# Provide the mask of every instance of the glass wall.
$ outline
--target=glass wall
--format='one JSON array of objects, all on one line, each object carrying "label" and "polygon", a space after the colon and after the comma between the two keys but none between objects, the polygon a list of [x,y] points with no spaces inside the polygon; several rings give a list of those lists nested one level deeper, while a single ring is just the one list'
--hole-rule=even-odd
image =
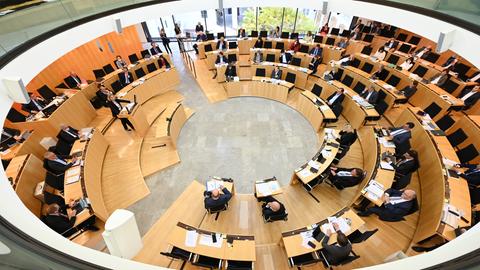
[{"label": "glass wall", "polygon": [[330,28],[339,28],[341,33],[343,30],[344,29],[349,29],[353,18],[353,16],[347,14],[337,13],[332,13],[331,12],[330,17],[328,24]]},{"label": "glass wall", "polygon": [[290,33],[294,32],[297,9],[291,8],[284,8],[284,13],[282,31],[285,32],[290,32]]}]

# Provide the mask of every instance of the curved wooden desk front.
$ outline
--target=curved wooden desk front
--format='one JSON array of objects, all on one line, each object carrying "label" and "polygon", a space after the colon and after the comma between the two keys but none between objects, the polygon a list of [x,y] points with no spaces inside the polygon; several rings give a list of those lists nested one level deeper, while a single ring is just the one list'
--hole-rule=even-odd
[{"label": "curved wooden desk front", "polygon": [[[101,131],[94,130],[91,138],[86,141],[77,140],[74,144],[71,150],[71,154],[77,153],[81,153],[80,158],[83,162],[83,166],[80,166],[80,180],[69,184],[67,180],[69,176],[74,175],[74,170],[78,170],[79,166],[73,167],[65,172],[64,197],[66,202],[73,200],[77,200],[82,198],[86,198],[90,201],[93,212],[92,214],[96,216],[105,222],[109,215],[104,202],[102,190],[102,173],[103,165],[107,149],[109,144],[100,132]],[[90,216],[83,212],[89,212],[85,210],[81,213],[84,218],[77,220],[76,225]]]},{"label": "curved wooden desk front", "polygon": [[38,158],[43,158],[43,155],[47,150],[41,146],[40,142],[43,136],[38,134],[40,133],[33,131],[23,143],[18,143],[10,148],[6,151],[1,154],[1,160],[10,160],[17,156],[29,154],[34,154]]},{"label": "curved wooden desk front", "polygon": [[[208,69],[211,70],[215,69],[215,62],[220,51],[221,50],[216,50],[214,51],[207,52],[205,53],[206,57],[206,61]],[[228,60],[229,55],[236,55],[236,61],[240,61],[239,54],[239,50],[237,49],[230,49],[222,51],[224,55]]]},{"label": "curved wooden desk front", "polygon": [[286,103],[288,93],[294,86],[293,84],[285,81],[281,81],[277,84],[270,81],[270,78],[264,77],[258,77],[254,76],[251,81],[231,81],[224,84],[225,89],[229,98],[235,97],[246,96],[252,96],[261,97],[274,100],[279,102]]},{"label": "curved wooden desk front", "polygon": [[442,222],[442,213],[445,203],[448,203],[463,211],[464,215],[468,222],[459,219],[458,224],[460,227],[469,226],[471,214],[470,197],[467,183],[464,179],[451,177],[448,176],[443,160],[445,158],[458,163],[458,159],[455,152],[445,136],[436,136],[422,127],[422,123],[425,119],[417,114],[420,108],[409,108],[404,110],[395,123],[395,126],[400,126],[407,122],[413,122],[415,126],[412,132],[411,146],[419,153],[419,159],[420,167],[418,171],[420,183],[421,195],[420,214],[416,230],[412,242],[417,243],[434,235],[438,235],[448,240],[455,238],[454,228],[447,225]]},{"label": "curved wooden desk front", "polygon": [[260,64],[251,64],[250,69],[250,76],[256,76],[256,71],[258,68],[265,69],[265,76],[270,76],[275,66],[278,66],[281,71],[282,69],[282,80],[286,80],[287,73],[295,74],[295,87],[305,89],[307,80],[309,75],[311,75],[312,71],[306,68],[296,66],[271,62],[263,62]]},{"label": "curved wooden desk front", "polygon": [[327,103],[322,99],[314,94],[310,91],[306,90],[301,93],[298,98],[296,109],[308,120],[316,132],[319,132],[321,127],[327,122],[333,122],[337,120],[336,116]]},{"label": "curved wooden desk front", "polygon": [[[467,136],[465,140],[456,147],[462,149],[468,145],[473,144],[477,150],[480,150],[480,115],[463,115],[460,119],[453,124],[446,132],[447,136],[451,134],[461,128]],[[480,163],[480,156],[475,157],[470,163],[475,164]]]}]

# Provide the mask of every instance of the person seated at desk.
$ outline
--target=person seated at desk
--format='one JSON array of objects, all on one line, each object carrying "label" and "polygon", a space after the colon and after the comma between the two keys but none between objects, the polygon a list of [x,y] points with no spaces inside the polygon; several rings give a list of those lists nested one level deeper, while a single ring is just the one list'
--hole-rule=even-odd
[{"label": "person seated at desk", "polygon": [[279,58],[279,62],[285,64],[289,64],[291,60],[292,56],[290,53],[284,51],[286,50],[282,49],[281,52],[281,54]]},{"label": "person seated at desk", "polygon": [[341,74],[338,72],[338,68],[333,65],[330,71],[326,71],[323,75],[323,77],[326,81],[337,80],[337,81],[341,79],[340,78]]},{"label": "person seated at desk", "polygon": [[343,38],[335,45],[340,48],[346,49],[350,42],[350,37],[346,37],[348,38]]},{"label": "person seated at desk", "polygon": [[53,152],[47,151],[44,155],[44,157],[49,168],[56,172],[63,173],[70,168],[76,164],[77,158],[73,157],[70,162],[66,160],[71,157],[69,156],[57,155]]},{"label": "person seated at desk", "polygon": [[337,265],[348,257],[352,249],[352,246],[348,240],[345,234],[339,229],[339,225],[333,221],[332,225],[337,235],[337,243],[329,245],[328,243],[332,232],[328,229],[322,241],[322,248],[323,248],[322,252],[330,265]]},{"label": "person seated at desk", "polygon": [[30,101],[30,102],[26,104],[23,104],[21,108],[25,111],[30,113],[31,114],[35,114],[39,112],[44,109],[46,105],[47,105],[45,100],[41,97],[37,96],[34,94],[30,92],[29,91]]},{"label": "person seated at desk", "polygon": [[299,51],[301,47],[301,44],[298,37],[297,37],[295,41],[290,44],[289,49],[290,50],[292,51],[292,49],[295,53]]},{"label": "person seated at desk", "polygon": [[372,214],[378,215],[381,220],[388,221],[400,221],[405,216],[411,213],[415,209],[416,205],[416,194],[414,190],[408,189],[401,191],[393,189],[389,189],[385,191],[383,198],[383,206],[376,206],[368,208],[364,211],[358,213],[359,216],[364,217],[370,216]]},{"label": "person seated at desk", "polygon": [[[208,38],[206,34],[202,31],[200,32],[198,32],[196,37],[196,41],[197,43],[199,42],[203,42],[208,40]],[[199,54],[198,48],[198,44],[195,44],[191,47],[193,47],[197,55],[198,54]]]},{"label": "person seated at desk", "polygon": [[414,123],[410,122],[407,122],[406,124],[401,127],[399,127],[389,128],[390,132],[390,136],[387,138],[392,141],[394,141],[393,142],[395,146],[395,151],[397,156],[401,156],[409,150],[410,150],[410,145],[409,141],[411,137],[411,130],[415,127]]},{"label": "person seated at desk", "polygon": [[480,94],[479,89],[480,91],[480,86],[477,85],[471,89],[467,88],[464,89],[460,95],[460,99],[464,101],[464,109],[468,109],[472,107],[479,99],[480,98]]},{"label": "person seated at desk", "polygon": [[307,34],[303,37],[305,38],[303,38],[306,43],[311,43],[313,42],[313,38],[314,38],[312,33],[311,31],[307,31]]},{"label": "person seated at desk", "polygon": [[366,89],[359,95],[363,98],[369,103],[374,105],[375,104],[377,103],[378,97],[378,92],[372,87],[370,87]]},{"label": "person seated at desk", "polygon": [[[477,186],[480,185],[480,165],[478,164],[456,164],[455,166],[455,170],[459,175],[461,177],[467,180],[468,183],[473,186]],[[466,171],[460,170],[459,171],[460,168],[464,168],[468,169]]]},{"label": "person seated at desk", "polygon": [[225,71],[225,76],[227,81],[232,81],[237,75],[236,71],[236,67],[232,64],[234,63],[229,63]]},{"label": "person seated at desk", "polygon": [[322,59],[321,56],[317,55],[316,56],[312,58],[311,62],[309,64],[309,68],[312,72],[312,74],[315,74],[317,72],[318,66],[322,63]]},{"label": "person seated at desk", "polygon": [[71,88],[75,88],[79,89],[81,86],[81,85],[86,83],[86,81],[81,79],[75,72],[71,71],[69,74],[69,76],[64,80],[68,87]]},{"label": "person seated at desk", "polygon": [[285,215],[286,210],[283,204],[271,196],[266,196],[268,197],[261,198],[258,200],[264,202],[262,205],[262,214],[265,218],[267,220],[273,216],[278,216]]},{"label": "person seated at desk", "polygon": [[355,28],[355,30],[350,34],[350,38],[354,40],[360,40],[362,33],[361,35],[360,30],[359,28]]},{"label": "person seated at desk", "polygon": [[[112,117],[117,118],[118,115],[121,111],[123,107],[122,107],[121,103],[130,103],[130,101],[129,100],[117,99],[115,95],[111,95],[108,97],[109,105],[112,115]],[[119,118],[121,122],[124,129],[124,130],[128,131],[135,130],[135,129],[132,123],[126,118]],[[130,127],[131,129],[128,128]]]},{"label": "person seated at desk", "polygon": [[389,39],[384,45],[384,47],[383,45],[385,51],[388,51],[393,49],[394,50],[396,49],[398,45],[398,41],[397,41],[393,38]]},{"label": "person seated at desk", "polygon": [[253,62],[256,64],[263,62],[263,54],[260,50],[256,50],[258,51],[255,51],[253,59]]},{"label": "person seated at desk", "polygon": [[118,69],[122,69],[123,67],[127,67],[128,65],[126,61],[124,60],[123,59],[120,55],[117,55],[116,57],[115,64]]},{"label": "person seated at desk", "polygon": [[338,189],[341,190],[345,188],[352,187],[358,185],[362,181],[363,177],[363,170],[356,168],[339,168],[332,165],[329,170],[330,173],[328,178],[333,185]]},{"label": "person seated at desk", "polygon": [[429,84],[433,84],[439,86],[439,87],[443,85],[447,80],[449,77],[448,70],[444,70],[439,74],[435,75],[428,80],[429,82]]},{"label": "person seated at desk", "polygon": [[281,36],[280,27],[278,26],[276,26],[275,30],[272,30],[270,36],[270,37],[275,38],[280,38]]},{"label": "person seated at desk", "polygon": [[122,72],[118,74],[119,80],[123,88],[124,87],[128,85],[134,81],[132,74],[129,72],[127,67],[123,67],[122,70]]},{"label": "person seated at desk", "polygon": [[[204,204],[206,209],[212,209],[218,208],[228,203],[229,200],[231,199],[232,195],[228,189],[222,186],[221,185],[219,189],[215,189],[210,192],[206,191],[204,193],[205,198],[204,200]],[[223,194],[220,193],[221,190]]]},{"label": "person seated at desk", "polygon": [[159,68],[161,68],[165,67],[167,69],[171,68],[171,64],[165,59],[163,55],[160,55],[158,60]]},{"label": "person seated at desk", "polygon": [[474,73],[468,80],[467,78],[467,82],[471,82],[480,83],[480,72],[478,72]]},{"label": "person seated at desk", "polygon": [[217,40],[216,49],[219,50],[226,50],[228,49],[228,45],[227,42],[226,42],[224,37],[222,36],[218,42]]},{"label": "person seated at desk", "polygon": [[73,145],[74,142],[80,138],[78,130],[75,129],[65,124],[61,124],[60,127],[61,128],[57,136],[58,140],[62,140],[69,144]]},{"label": "person seated at desk", "polygon": [[442,64],[442,66],[444,69],[448,69],[453,70],[454,67],[458,61],[457,56],[454,54],[446,60],[445,63]]},{"label": "person seated at desk", "polygon": [[328,23],[326,23],[326,24],[322,26],[323,27],[319,30],[319,34],[322,36],[326,36],[328,34],[329,30]]},{"label": "person seated at desk", "polygon": [[372,57],[378,60],[379,61],[383,61],[386,56],[386,52],[384,48],[385,47],[380,47],[377,51]]},{"label": "person seated at desk", "polygon": [[407,98],[407,100],[416,93],[418,84],[418,81],[414,80],[412,80],[409,85],[405,87],[397,93],[402,94]]},{"label": "person seated at desk", "polygon": [[343,67],[349,66],[353,61],[354,61],[355,57],[352,53],[352,55],[347,55],[343,57],[343,58],[336,62],[336,64],[341,65]]},{"label": "person seated at desk", "polygon": [[378,70],[370,76],[370,79],[375,80],[385,80],[387,75],[387,70],[385,70],[383,65],[380,65]]},{"label": "person seated at desk", "polygon": [[316,46],[310,50],[309,54],[312,56],[320,56],[321,58],[323,50],[320,46],[320,44],[316,44]]},{"label": "person seated at desk", "polygon": [[113,95],[113,91],[109,90],[103,83],[99,85],[98,86],[98,91],[96,92],[96,96],[102,101],[103,105],[103,106],[108,107],[108,97],[109,95]]},{"label": "person seated at desk", "polygon": [[238,33],[237,37],[241,38],[245,38],[246,37],[246,33],[244,28],[240,28],[238,31]]},{"label": "person seated at desk", "polygon": [[405,153],[394,163],[387,156],[386,161],[393,167],[395,171],[395,175],[394,177],[395,181],[392,186],[393,188],[398,189],[402,189],[410,183],[405,180],[411,180],[403,177],[415,171],[419,168],[418,153],[414,150],[410,149]]},{"label": "person seated at desk", "polygon": [[149,51],[152,56],[161,54],[163,53],[161,49],[160,48],[156,43],[157,42],[151,42],[151,47]]},{"label": "person seated at desk", "polygon": [[401,70],[407,70],[407,71],[411,69],[411,67],[415,64],[414,59],[413,57],[411,57],[407,58],[401,65],[400,63],[400,67],[403,69]]},{"label": "person seated at desk", "polygon": [[345,96],[343,88],[338,88],[337,91],[328,97],[327,100],[328,105],[332,106],[333,107],[337,105],[341,105],[343,101]]},{"label": "person seated at desk", "polygon": [[[21,133],[20,130],[15,129],[6,127],[3,127],[2,130],[1,137],[1,141],[2,143],[7,140],[11,138],[13,138],[16,142],[20,142],[22,139]],[[10,145],[9,147],[11,147]]]},{"label": "person seated at desk", "polygon": [[413,55],[416,58],[425,59],[431,52],[432,48],[429,44],[428,46],[419,48],[419,49],[414,52]]},{"label": "person seated at desk", "polygon": [[263,48],[263,41],[261,37],[258,37],[258,38],[255,43],[253,48]]},{"label": "person seated at desk", "polygon": [[228,60],[227,58],[222,51],[220,51],[217,56],[216,61],[215,59],[215,64],[218,65],[228,64]]},{"label": "person seated at desk", "polygon": [[[66,209],[75,207],[76,202],[72,201],[67,205],[60,206],[59,204],[55,203],[48,205],[47,211],[47,215],[42,217],[42,221],[50,228],[56,232],[66,237],[73,235],[77,230],[73,230],[74,224],[75,226],[77,212],[73,209],[69,211]],[[99,230],[95,225],[95,216],[92,216],[80,224],[76,229],[80,230],[84,228],[88,230],[95,231]]]},{"label": "person seated at desk", "polygon": [[275,66],[273,70],[272,69],[271,77],[272,79],[281,80],[282,74],[282,70],[280,70],[278,66]]}]

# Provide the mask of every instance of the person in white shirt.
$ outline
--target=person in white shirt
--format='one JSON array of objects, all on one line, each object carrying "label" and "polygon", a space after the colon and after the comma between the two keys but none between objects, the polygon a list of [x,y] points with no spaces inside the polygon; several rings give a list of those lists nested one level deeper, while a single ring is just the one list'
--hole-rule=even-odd
[{"label": "person in white shirt", "polygon": [[328,178],[333,185],[338,189],[341,190],[345,188],[352,187],[359,184],[363,180],[364,171],[358,168],[339,168],[331,165],[330,169],[330,173]]},{"label": "person in white shirt", "polygon": [[308,31],[306,35],[304,36],[304,40],[306,43],[310,43],[313,42],[313,35],[311,31]]},{"label": "person in white shirt", "polygon": [[474,105],[480,97],[480,86],[477,85],[470,90],[466,89],[463,91],[462,91],[460,99],[464,101],[464,105],[465,105],[464,109],[468,109]]},{"label": "person in white shirt", "polygon": [[480,72],[476,72],[478,73],[474,74],[471,78],[467,79],[467,82],[473,82],[480,83]]},{"label": "person in white shirt", "polygon": [[279,58],[280,63],[286,64],[290,63],[292,56],[290,53],[286,52],[282,49],[281,51],[280,60]]},{"label": "person in white shirt", "polygon": [[431,52],[432,48],[429,44],[428,46],[424,47],[421,48],[414,52],[414,57],[417,58],[424,58]]},{"label": "person in white shirt", "polygon": [[373,55],[373,58],[375,58],[379,60],[379,61],[383,61],[386,56],[386,50],[385,52],[384,47],[380,47],[377,52]]},{"label": "person in white shirt", "polygon": [[381,220],[390,221],[399,221],[403,219],[403,217],[411,213],[415,208],[418,204],[416,206],[416,193],[414,190],[408,189],[401,191],[393,189],[387,189],[382,197],[383,203],[382,207],[376,206],[368,208],[364,211],[358,213],[358,215],[362,217],[366,217],[372,214],[378,215]]},{"label": "person in white shirt", "polygon": [[74,166],[77,159],[78,158],[74,157],[70,161],[66,160],[71,157],[69,156],[65,156],[57,155],[53,152],[47,151],[44,155],[46,162],[47,167],[57,173],[62,173],[69,169],[70,167]]},{"label": "person in white shirt", "polygon": [[414,58],[412,57],[410,57],[406,59],[400,66],[402,69],[403,70],[408,70],[406,71],[410,70],[410,68],[415,64],[414,62]]},{"label": "person in white shirt", "polygon": [[330,106],[334,106],[343,102],[344,96],[344,89],[342,88],[338,88],[336,92],[331,95],[327,98],[327,102]]},{"label": "person in white shirt", "polygon": [[441,73],[434,76],[430,78],[429,83],[432,84],[439,86],[443,85],[447,80],[449,75],[448,74],[448,70],[443,70]]}]

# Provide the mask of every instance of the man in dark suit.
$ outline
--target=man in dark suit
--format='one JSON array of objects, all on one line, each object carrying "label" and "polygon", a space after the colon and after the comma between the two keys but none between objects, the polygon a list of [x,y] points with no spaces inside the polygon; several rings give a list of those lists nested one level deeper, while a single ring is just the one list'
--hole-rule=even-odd
[{"label": "man in dark suit", "polygon": [[330,168],[329,180],[337,189],[341,190],[345,188],[352,187],[359,184],[363,178],[363,170],[356,168],[338,168],[332,165]]},{"label": "man in dark suit", "polygon": [[162,50],[160,49],[156,43],[157,42],[151,42],[151,48],[149,49],[150,53],[152,56],[160,54],[162,54]]},{"label": "man in dark suit", "polygon": [[258,38],[255,43],[254,46],[254,48],[263,48],[263,41],[261,37],[258,37]]},{"label": "man in dark suit", "polygon": [[200,23],[202,22],[198,22],[198,23],[195,28],[195,31],[198,35],[198,32],[203,32],[204,30],[204,28],[202,24]]},{"label": "man in dark suit", "polygon": [[6,127],[3,127],[1,135],[1,140],[2,142],[10,138],[14,138],[17,142],[18,141],[21,139],[20,134],[21,134],[20,130],[15,129]]},{"label": "man in dark suit", "polygon": [[221,50],[217,56],[215,63],[216,64],[228,64],[228,60],[226,56],[225,57],[223,53]]},{"label": "man in dark suit", "polygon": [[[209,209],[221,207],[223,205],[227,204],[230,199],[231,199],[232,195],[228,189],[222,186],[221,185],[219,189],[215,189],[210,192],[204,192],[205,199],[204,200],[204,204],[206,209]],[[219,193],[221,191],[223,194]]]},{"label": "man in dark suit", "polygon": [[429,44],[428,46],[419,48],[419,49],[415,51],[413,55],[418,58],[425,59],[430,53],[432,49],[432,48]]},{"label": "man in dark suit", "polygon": [[410,85],[403,88],[399,93],[404,95],[407,99],[407,100],[416,93],[418,84],[418,81],[412,80],[410,83]]},{"label": "man in dark suit", "polygon": [[272,69],[271,78],[274,79],[281,80],[282,74],[282,70],[280,70],[278,66],[275,66],[273,70]]},{"label": "man in dark suit", "polygon": [[62,140],[69,144],[73,144],[74,142],[80,138],[79,135],[78,130],[75,129],[65,124],[60,125],[61,129],[57,136],[58,140]]},{"label": "man in dark suit", "polygon": [[434,84],[438,86],[442,86],[447,80],[449,77],[448,70],[443,70],[441,73],[433,76],[428,80],[430,84]]},{"label": "man in dark suit", "polygon": [[254,52],[253,62],[257,64],[263,62],[263,55],[262,51],[258,50]]},{"label": "man in dark suit", "polygon": [[321,56],[316,55],[314,58],[312,58],[311,62],[309,64],[309,69],[312,70],[312,74],[315,74],[317,71],[319,65],[321,64],[322,60]]},{"label": "man in dark suit", "polygon": [[45,160],[46,158],[46,163],[50,169],[52,169],[54,172],[63,173],[74,165],[77,160],[76,157],[73,157],[70,162],[66,159],[70,157],[68,156],[61,156],[49,151],[47,151],[44,155]]},{"label": "man in dark suit", "polygon": [[227,42],[225,41],[223,35],[218,42],[217,40],[216,49],[219,50],[227,50],[228,48]]},{"label": "man in dark suit", "polygon": [[236,69],[236,67],[232,64],[234,63],[229,63],[225,71],[225,76],[227,81],[229,81],[233,80],[233,78],[237,76]]},{"label": "man in dark suit", "polygon": [[292,56],[290,53],[285,52],[285,51],[283,48],[281,51],[281,54],[279,58],[279,62],[285,64],[286,64],[290,63]]},{"label": "man in dark suit", "polygon": [[39,111],[43,110],[46,105],[46,103],[44,99],[40,97],[33,94],[34,93],[29,93],[30,98],[30,102],[22,105],[22,110],[26,111],[32,114],[38,113]]},{"label": "man in dark suit", "polygon": [[329,239],[332,233],[330,230],[327,231],[323,239],[322,244],[323,249],[322,251],[327,260],[330,265],[336,265],[348,257],[352,249],[352,247],[344,233],[340,231],[339,227],[337,223],[332,223],[333,227],[337,236],[337,242],[334,244],[328,245]]},{"label": "man in dark suit", "polygon": [[127,86],[128,85],[133,82],[133,77],[131,73],[129,72],[127,67],[123,67],[122,70],[122,72],[118,74],[119,80],[123,87]]},{"label": "man in dark suit", "polygon": [[472,107],[477,101],[480,98],[480,94],[479,89],[480,91],[480,86],[477,85],[470,90],[471,89],[467,89],[463,90],[459,98],[463,100],[465,105],[464,109],[468,109]]},{"label": "man in dark suit", "polygon": [[273,216],[278,216],[285,215],[285,210],[286,212],[284,205],[277,200],[271,196],[266,197],[259,199],[265,203],[262,206],[262,215],[267,219],[271,218]]},{"label": "man in dark suit", "polygon": [[[391,163],[392,166],[395,170],[395,178],[398,178],[406,175],[413,172],[417,169],[419,165],[418,160],[418,154],[415,150],[411,149],[404,153],[397,161],[396,159],[396,163]],[[386,160],[389,161],[391,160]]]},{"label": "man in dark suit", "polygon": [[340,48],[346,49],[350,42],[350,38],[348,36],[347,38],[343,38],[335,45]]},{"label": "man in dark suit", "polygon": [[397,48],[398,44],[398,41],[394,40],[396,39],[391,38],[388,42],[384,44],[384,48],[386,52],[387,51],[394,49],[393,50]]},{"label": "man in dark suit", "polygon": [[359,95],[362,97],[369,103],[372,104],[376,104],[378,99],[378,92],[372,87],[370,87],[366,89]]},{"label": "man in dark suit", "polygon": [[[196,42],[200,42],[207,41],[207,39],[208,39],[206,34],[201,31],[202,32],[198,32],[196,38]],[[198,44],[194,44],[193,47],[197,55],[198,54],[199,54],[198,48]]]},{"label": "man in dark suit", "polygon": [[388,71],[385,69],[384,69],[383,65],[380,65],[378,71],[377,71],[370,76],[370,79],[377,80],[385,80],[388,75]]},{"label": "man in dark suit", "polygon": [[385,191],[383,198],[383,202],[384,202],[382,206],[376,206],[368,208],[364,211],[358,213],[359,216],[364,217],[374,214],[378,215],[381,220],[388,221],[397,221],[401,220],[404,216],[409,214],[415,206],[416,200],[416,195],[415,191],[408,189],[401,191],[393,189],[389,189]]},{"label": "man in dark suit", "polygon": [[[71,208],[75,206],[76,202],[72,202],[67,205],[63,201],[63,206],[56,203],[50,204],[47,209],[47,215],[42,218],[42,221],[49,227],[56,232],[63,235],[64,237],[68,237],[74,234],[77,230],[72,229],[75,225],[77,212],[73,208],[71,211],[67,211],[67,208]],[[96,231],[100,230],[95,226],[95,216],[92,216],[77,226],[78,231],[84,228],[92,231]]]},{"label": "man in dark suit", "polygon": [[[122,107],[121,103],[130,103],[130,101],[116,98],[116,96],[112,95],[111,94],[108,98],[109,102],[109,106],[113,117],[117,118],[118,115],[121,111],[123,107]],[[135,130],[135,129],[132,123],[126,118],[121,117],[123,118],[119,118],[122,124],[123,128],[127,131]]]},{"label": "man in dark suit", "polygon": [[478,164],[474,165],[470,164],[457,164],[456,167],[459,168],[467,168],[467,170],[463,172],[459,170],[457,170],[457,171],[462,178],[466,179],[469,184],[473,186],[477,186],[480,185],[480,165]]},{"label": "man in dark suit", "polygon": [[80,87],[84,81],[78,76],[75,72],[71,71],[68,77],[64,79],[65,82],[69,88],[80,88]]},{"label": "man in dark suit", "polygon": [[96,92],[96,96],[102,101],[103,105],[103,106],[108,107],[108,96],[113,95],[113,91],[110,90],[106,88],[107,87],[103,84],[101,84],[97,87],[100,89]]},{"label": "man in dark suit", "polygon": [[401,127],[394,128],[390,128],[390,135],[388,139],[394,142],[396,148],[395,151],[397,156],[401,156],[409,150],[410,150],[410,145],[409,141],[411,137],[411,130],[415,127],[414,123],[410,122],[407,122],[406,124]]},{"label": "man in dark suit", "polygon": [[342,88],[338,88],[336,92],[331,95],[327,98],[327,102],[330,106],[334,106],[340,104],[342,104],[345,94],[344,96],[344,89]]},{"label": "man in dark suit", "polygon": [[309,54],[313,56],[320,56],[321,58],[323,50],[322,49],[319,44],[316,44],[316,46],[310,50]]}]

